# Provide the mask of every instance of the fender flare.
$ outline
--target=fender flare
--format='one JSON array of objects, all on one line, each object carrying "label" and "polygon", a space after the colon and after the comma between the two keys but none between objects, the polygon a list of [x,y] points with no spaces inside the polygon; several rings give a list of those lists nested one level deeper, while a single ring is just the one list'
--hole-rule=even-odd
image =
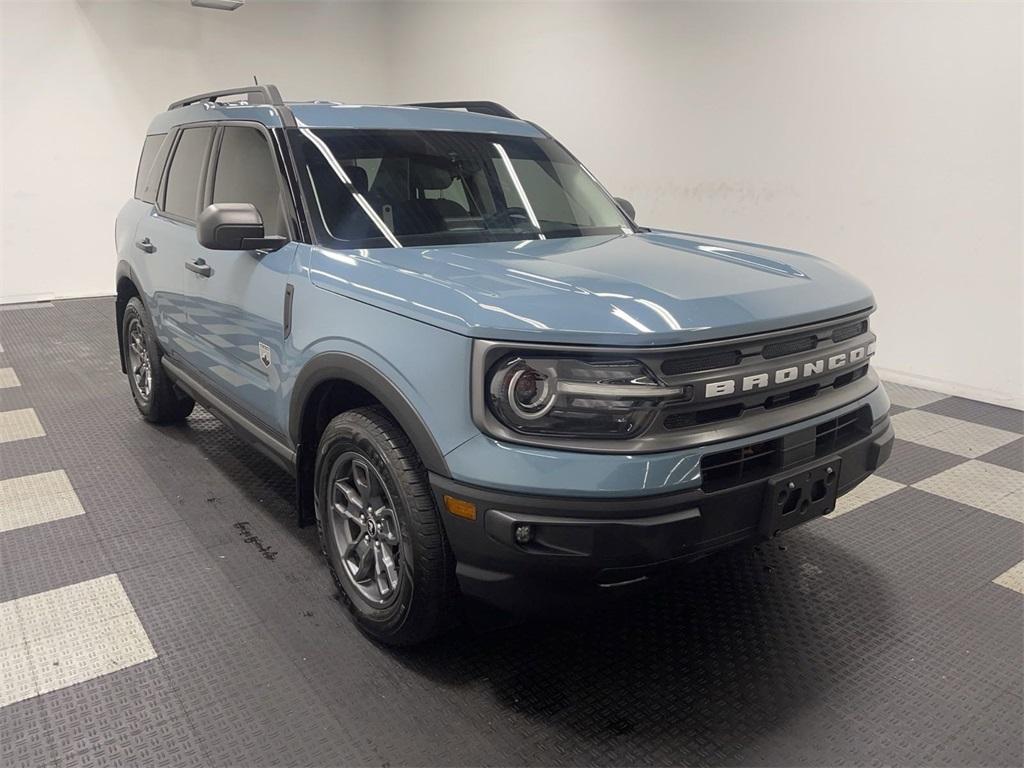
[{"label": "fender flare", "polygon": [[397,386],[374,366],[351,354],[340,352],[324,352],[314,356],[303,366],[296,379],[289,406],[289,435],[293,445],[299,445],[302,432],[302,413],[309,397],[319,384],[332,379],[344,380],[363,388],[377,399],[393,416],[409,438],[426,468],[431,472],[449,477],[449,471],[444,455],[421,416]]},{"label": "fender flare", "polygon": [[[123,259],[118,262],[116,270],[115,281],[115,297],[117,294],[117,287],[123,278],[128,279],[135,287],[140,299],[145,306],[144,292],[130,263]],[[120,321],[120,307],[115,302],[115,318],[118,348],[122,372],[127,373],[126,362],[124,358],[124,353],[121,322]]]}]

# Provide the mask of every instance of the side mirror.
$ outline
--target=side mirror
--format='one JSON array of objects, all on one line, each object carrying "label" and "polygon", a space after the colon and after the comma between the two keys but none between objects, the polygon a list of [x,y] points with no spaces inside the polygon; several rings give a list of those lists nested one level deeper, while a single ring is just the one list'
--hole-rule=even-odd
[{"label": "side mirror", "polygon": [[287,238],[279,236],[266,237],[262,218],[257,208],[252,203],[215,203],[205,208],[199,216],[197,223],[197,238],[200,244],[206,248],[214,250],[278,250],[288,242]]},{"label": "side mirror", "polygon": [[628,200],[618,197],[613,198],[620,208],[628,217],[631,221],[635,221],[636,214],[634,206]]}]

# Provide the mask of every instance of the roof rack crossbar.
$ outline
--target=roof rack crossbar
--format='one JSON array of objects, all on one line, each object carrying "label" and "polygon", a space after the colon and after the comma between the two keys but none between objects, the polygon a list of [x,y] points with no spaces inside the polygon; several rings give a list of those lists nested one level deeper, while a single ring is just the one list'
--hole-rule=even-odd
[{"label": "roof rack crossbar", "polygon": [[269,84],[267,85],[255,85],[232,89],[219,90],[195,95],[171,103],[168,107],[168,111],[200,102],[215,102],[218,98],[226,96],[245,95],[250,102],[275,106],[284,106],[280,92],[276,86]]},{"label": "roof rack crossbar", "polygon": [[503,105],[490,101],[447,101],[441,102],[409,103],[401,106],[421,107],[445,109],[462,109],[471,112],[513,119],[521,119]]}]

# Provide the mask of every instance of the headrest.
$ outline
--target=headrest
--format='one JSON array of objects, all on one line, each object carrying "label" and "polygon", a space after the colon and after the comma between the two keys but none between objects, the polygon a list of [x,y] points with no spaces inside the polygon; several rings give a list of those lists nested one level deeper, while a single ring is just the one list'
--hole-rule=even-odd
[{"label": "headrest", "polygon": [[367,194],[369,190],[368,177],[366,170],[358,166],[352,165],[350,166],[343,166],[342,169],[351,181],[355,191],[361,194]]},{"label": "headrest", "polygon": [[426,190],[440,190],[447,189],[453,181],[453,175],[449,167],[423,163],[416,163],[411,166],[411,175],[414,186]]}]

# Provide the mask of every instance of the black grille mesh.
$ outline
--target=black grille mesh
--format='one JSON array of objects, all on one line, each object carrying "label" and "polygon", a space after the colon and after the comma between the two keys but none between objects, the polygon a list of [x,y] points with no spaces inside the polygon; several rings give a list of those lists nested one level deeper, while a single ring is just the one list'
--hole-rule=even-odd
[{"label": "black grille mesh", "polygon": [[[786,449],[782,438],[726,451],[704,455],[701,460],[702,488],[705,492],[712,492],[744,483],[765,478],[795,463],[808,460],[806,454],[801,450]],[[845,448],[871,432],[872,418],[870,408],[866,406],[855,411],[832,419],[807,430],[808,442],[813,440],[815,445],[814,457],[820,459]]]},{"label": "black grille mesh", "polygon": [[825,423],[818,425],[816,429],[816,456],[821,457],[846,447],[858,439],[870,433],[872,424],[872,420],[870,408],[864,407],[853,412],[845,414]]},{"label": "black grille mesh", "polygon": [[814,335],[805,337],[793,338],[770,343],[764,346],[762,353],[763,358],[769,359],[797,353],[809,351],[815,349],[817,345],[817,339]]},{"label": "black grille mesh", "polygon": [[662,363],[661,370],[666,375],[678,375],[734,366],[740,362],[741,354],[737,349],[699,356],[681,357],[667,360]]},{"label": "black grille mesh", "polygon": [[868,323],[866,319],[861,321],[840,327],[832,332],[832,342],[841,342],[866,332]]},{"label": "black grille mesh", "polygon": [[747,446],[729,451],[704,456],[701,461],[702,489],[706,492],[712,492],[755,479],[767,476],[778,467],[780,442],[776,440]]}]

